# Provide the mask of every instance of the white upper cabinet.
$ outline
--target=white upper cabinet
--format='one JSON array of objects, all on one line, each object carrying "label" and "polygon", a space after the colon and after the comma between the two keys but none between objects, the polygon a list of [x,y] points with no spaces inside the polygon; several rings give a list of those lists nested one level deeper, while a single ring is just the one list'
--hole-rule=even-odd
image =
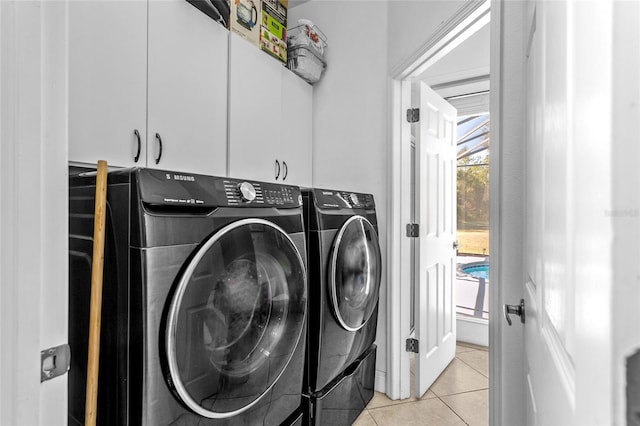
[{"label": "white upper cabinet", "polygon": [[100,159],[107,160],[110,165],[122,166],[145,165],[146,159],[146,136],[147,24],[147,4],[143,2],[77,1],[68,3],[69,11],[69,160],[95,164]]},{"label": "white upper cabinet", "polygon": [[231,34],[230,50],[229,103],[229,176],[304,186],[311,186],[311,127],[312,87],[292,73],[279,62],[235,34]]},{"label": "white upper cabinet", "polygon": [[70,130],[69,161],[92,163],[104,158],[112,166],[143,166],[214,175],[226,175],[228,48],[228,32],[185,0],[143,2],[83,1],[69,2],[69,28],[70,36],[69,59],[69,124]]},{"label": "white upper cabinet", "polygon": [[284,68],[283,73],[282,96],[282,135],[280,151],[284,163],[284,182],[293,184],[303,187],[312,187],[312,86],[293,73]]},{"label": "white upper cabinet", "polygon": [[281,97],[282,77],[281,70],[283,66],[267,54],[236,35],[232,33],[230,45],[229,106],[229,176],[236,178],[245,178],[266,181],[275,181],[275,176],[282,173],[282,166],[277,157],[277,150],[279,149],[281,128],[280,123],[282,101]]},{"label": "white upper cabinet", "polygon": [[148,139],[147,167],[176,170],[211,175],[226,175],[227,142],[228,31],[184,0],[149,1],[148,80]]},{"label": "white upper cabinet", "polygon": [[224,28],[185,0],[143,1],[69,1],[69,161],[94,164],[102,158],[112,166],[126,167],[137,166],[306,186],[311,186],[312,87],[284,67],[282,63]]}]

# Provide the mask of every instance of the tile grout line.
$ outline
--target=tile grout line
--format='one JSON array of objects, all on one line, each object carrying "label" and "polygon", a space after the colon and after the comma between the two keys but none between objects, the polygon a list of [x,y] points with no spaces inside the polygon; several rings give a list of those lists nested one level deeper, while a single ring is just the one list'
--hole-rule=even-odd
[{"label": "tile grout line", "polygon": [[488,389],[488,387],[484,388],[482,388],[465,391],[444,395],[437,395],[438,398],[443,398],[448,397],[462,395],[477,392],[483,391],[487,391]]},{"label": "tile grout line", "polygon": [[[488,390],[488,386],[483,388],[477,389],[440,396],[434,392],[430,388],[426,391],[431,391],[435,397],[431,398],[417,398],[413,400],[404,402],[392,403],[387,405],[383,405],[373,408],[366,407],[367,414],[370,416],[376,426],[380,426],[374,417],[373,412],[381,408],[398,407],[402,405],[413,403],[436,398],[455,414],[464,424],[469,425],[469,424],[461,415],[441,398],[457,395],[469,394],[470,393]],[[462,359],[456,354],[454,358],[457,359],[477,373],[486,378],[489,377]],[[464,347],[470,350],[459,353],[482,352],[482,350],[468,347]],[[415,374],[412,370],[411,374]]]},{"label": "tile grout line", "polygon": [[369,411],[369,409],[367,409],[367,413],[368,413],[370,417],[373,421],[376,426],[379,426],[378,423],[374,417]]},{"label": "tile grout line", "polygon": [[460,357],[459,359],[457,355],[456,356],[455,358],[459,360],[465,364],[466,365],[473,369],[473,370],[477,372],[488,379],[489,377],[482,372],[478,370],[478,369],[474,367],[470,364],[466,362],[462,359]]},{"label": "tile grout line", "polygon": [[443,400],[438,396],[437,398],[449,409],[466,425],[469,425],[469,423],[459,414],[450,406]]},{"label": "tile grout line", "polygon": [[[419,398],[419,399],[412,400],[410,401],[400,402],[384,405],[371,408],[367,408],[367,410],[375,410],[383,408],[393,407],[420,401],[424,399]],[[434,399],[432,398],[425,398],[424,400],[425,400],[428,399]]]},{"label": "tile grout line", "polygon": [[467,425],[469,424],[459,413],[443,400],[443,398],[460,395],[468,394],[476,392],[484,391],[488,390],[488,386],[487,388],[475,389],[473,390],[456,393],[441,396],[436,394],[430,389],[434,396],[433,398],[422,398],[410,401],[402,402],[393,404],[385,405],[373,408],[364,408],[374,422],[376,426],[380,426],[379,425],[371,411],[377,410],[382,408],[399,407],[399,406],[433,399],[438,399],[449,409],[462,421]]},{"label": "tile grout line", "polygon": [[461,342],[457,342],[457,346],[472,350],[476,350],[488,352],[489,348],[484,346],[467,343]]},{"label": "tile grout line", "polygon": [[[411,401],[401,403],[393,404],[377,407],[372,409],[366,408],[367,412],[376,425],[376,426],[380,426],[379,425],[372,413],[370,411],[379,409],[381,408],[398,407],[402,405],[424,401],[438,399],[464,423],[464,424],[469,425],[469,423],[459,414],[443,400],[439,396],[434,393],[435,397],[433,398],[419,399]],[[470,391],[468,392],[462,392],[459,394],[474,392],[476,391]],[[449,394],[444,396],[450,396]],[[457,394],[451,394],[454,395],[459,395]]]},{"label": "tile grout line", "polygon": [[488,352],[489,348],[488,347],[484,347],[471,344],[467,345],[468,344],[464,343],[457,342],[457,349],[460,348],[468,349],[464,351],[460,351],[460,353],[463,353],[475,350],[475,351],[479,351]]}]

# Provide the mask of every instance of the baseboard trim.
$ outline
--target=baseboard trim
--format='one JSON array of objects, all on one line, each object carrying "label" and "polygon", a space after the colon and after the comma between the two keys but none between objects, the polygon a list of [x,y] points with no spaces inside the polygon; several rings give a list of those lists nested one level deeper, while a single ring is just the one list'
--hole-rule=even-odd
[{"label": "baseboard trim", "polygon": [[378,392],[385,393],[386,395],[386,372],[382,371],[376,370],[375,375],[374,389]]},{"label": "baseboard trim", "polygon": [[488,321],[486,320],[468,317],[464,317],[458,316],[456,320],[457,334],[457,340],[459,341],[487,347],[489,346],[489,332]]}]

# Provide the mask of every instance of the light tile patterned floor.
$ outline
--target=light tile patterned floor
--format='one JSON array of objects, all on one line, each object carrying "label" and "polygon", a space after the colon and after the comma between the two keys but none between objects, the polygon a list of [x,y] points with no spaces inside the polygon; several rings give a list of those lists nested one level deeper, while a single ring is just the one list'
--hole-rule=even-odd
[{"label": "light tile patterned floor", "polygon": [[[354,426],[402,426],[425,425],[459,425],[488,426],[488,348],[458,343],[456,351],[456,357],[426,393],[420,398],[413,397],[402,400],[391,400],[381,393],[376,392],[369,404],[354,424]],[[411,371],[413,389],[413,367]]]}]

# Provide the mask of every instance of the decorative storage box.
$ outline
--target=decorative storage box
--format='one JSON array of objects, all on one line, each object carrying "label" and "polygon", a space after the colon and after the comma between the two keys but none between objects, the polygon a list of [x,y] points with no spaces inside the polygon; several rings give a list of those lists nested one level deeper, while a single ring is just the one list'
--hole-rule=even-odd
[{"label": "decorative storage box", "polygon": [[261,24],[260,33],[260,45],[261,49],[269,53],[275,57],[286,63],[287,59],[287,32],[286,28],[287,20],[287,12],[288,0],[262,0]]},{"label": "decorative storage box", "polygon": [[260,32],[261,26],[259,20],[261,15],[262,5],[261,0],[231,0],[230,30],[236,33],[249,42],[257,47],[260,43]]},{"label": "decorative storage box", "polygon": [[287,67],[306,81],[312,84],[318,82],[326,66],[326,62],[324,58],[324,51],[327,46],[326,40],[326,36],[314,25],[309,20],[299,20],[300,25],[290,29],[287,42],[288,46],[288,52]]}]

